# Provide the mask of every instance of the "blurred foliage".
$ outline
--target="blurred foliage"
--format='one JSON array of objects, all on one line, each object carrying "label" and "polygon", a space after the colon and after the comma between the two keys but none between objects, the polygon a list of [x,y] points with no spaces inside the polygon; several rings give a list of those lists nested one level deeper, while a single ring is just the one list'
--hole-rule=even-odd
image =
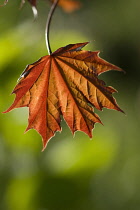
[{"label": "blurred foliage", "polygon": [[[109,72],[102,76],[109,86],[111,85],[120,91],[115,96],[120,106],[126,112],[126,116],[118,112],[105,109],[100,113],[104,126],[97,124],[93,134],[93,139],[89,140],[87,136],[81,132],[76,132],[75,137],[73,137],[64,121],[62,121],[63,131],[52,138],[44,152],[40,152],[42,148],[40,136],[33,129],[23,136],[23,133],[27,124],[28,112],[27,108],[18,109],[6,114],[0,114],[0,209],[5,210],[98,210],[106,210],[111,209],[118,210],[139,210],[140,206],[140,134],[139,130],[140,122],[140,85],[139,81],[140,75],[139,66],[140,68],[139,25],[139,21],[140,15],[139,10],[140,2],[137,0],[125,0],[111,1],[97,0],[91,1],[81,0],[83,7],[77,12],[70,14],[66,14],[60,9],[57,10],[53,18],[51,30],[51,44],[53,50],[71,43],[91,41],[87,48],[90,50],[101,50],[101,57],[121,67],[126,71],[126,75],[116,72]],[[34,62],[47,53],[45,45],[44,32],[46,17],[50,6],[44,1],[39,1],[38,7],[39,15],[38,19],[34,23],[31,8],[29,4],[25,4],[23,8],[19,10],[19,1],[15,1],[8,2],[7,6],[0,8],[0,108],[0,112],[4,111],[12,102],[15,96],[9,96],[19,76],[27,64]],[[4,0],[0,0],[1,5]]]}]

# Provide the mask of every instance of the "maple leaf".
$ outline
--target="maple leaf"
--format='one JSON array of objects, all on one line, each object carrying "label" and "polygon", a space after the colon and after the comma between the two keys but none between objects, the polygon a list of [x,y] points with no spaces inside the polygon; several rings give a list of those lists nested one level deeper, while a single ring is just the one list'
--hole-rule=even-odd
[{"label": "maple leaf", "polygon": [[89,42],[84,42],[86,43],[71,44],[61,48],[49,55],[42,57],[36,62],[26,67],[20,78],[19,82],[14,89],[12,93],[16,93],[16,97],[12,105],[4,113],[8,112],[15,108],[24,107],[29,107],[29,113],[28,126],[26,131],[33,128],[37,130],[42,137],[43,143],[43,148],[45,148],[49,139],[54,135],[56,131],[61,131],[60,120],[61,122],[61,114],[73,133],[78,130],[84,132],[92,138],[92,131],[95,123],[102,123],[98,115],[94,113],[94,107],[100,110],[104,107],[117,110],[123,112],[119,107],[111,94],[117,91],[110,86],[106,86],[104,81],[98,79],[97,75],[112,69],[119,71],[123,71],[122,69],[98,57],[99,51],[94,52],[81,50]]}]

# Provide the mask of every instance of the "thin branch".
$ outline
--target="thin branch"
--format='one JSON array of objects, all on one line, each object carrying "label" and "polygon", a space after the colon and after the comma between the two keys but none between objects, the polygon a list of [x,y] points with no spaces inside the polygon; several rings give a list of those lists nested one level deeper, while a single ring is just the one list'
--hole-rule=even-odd
[{"label": "thin branch", "polygon": [[49,56],[52,52],[51,51],[51,50],[49,38],[50,25],[52,17],[56,7],[59,0],[55,0],[51,7],[51,8],[49,12],[46,25],[45,36],[46,44]]}]

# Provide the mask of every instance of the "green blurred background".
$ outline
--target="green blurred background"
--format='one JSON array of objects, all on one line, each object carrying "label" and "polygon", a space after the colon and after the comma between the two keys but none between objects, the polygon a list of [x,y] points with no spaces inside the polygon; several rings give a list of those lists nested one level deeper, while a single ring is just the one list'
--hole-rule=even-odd
[{"label": "green blurred background", "polygon": [[[41,152],[42,146],[41,137],[33,130],[23,134],[27,124],[28,112],[27,108],[18,109],[6,114],[0,114],[0,210],[112,210],[140,210],[140,204],[140,110],[140,44],[139,40],[140,32],[140,14],[139,12],[140,4],[139,0],[119,0],[115,1],[109,0],[92,0],[94,1],[81,0],[83,7],[79,10],[71,14],[67,14],[59,8],[57,10],[53,18],[51,29],[51,45],[53,50],[71,43],[90,41],[92,42],[84,49],[91,50],[101,50],[100,56],[108,61],[117,65],[125,70],[126,74],[113,71],[105,74],[100,77],[106,81],[107,85],[111,85],[119,91],[115,96],[121,108],[125,111],[126,115],[116,111],[104,109],[104,112],[98,112],[105,126],[97,124],[93,134],[93,138],[91,141],[83,132],[76,132],[74,139],[65,122],[62,122],[63,131],[52,138],[44,152]],[[14,95],[9,96],[14,87],[19,76],[24,69],[26,65],[34,62],[47,53],[45,45],[44,32],[46,18],[49,10],[49,6],[45,0],[38,1],[39,18],[34,22],[29,3],[25,4],[23,8],[19,10],[20,0],[10,1],[7,6],[0,8],[0,112],[6,110],[10,105],[14,99]],[[5,0],[0,0],[1,4]]]}]

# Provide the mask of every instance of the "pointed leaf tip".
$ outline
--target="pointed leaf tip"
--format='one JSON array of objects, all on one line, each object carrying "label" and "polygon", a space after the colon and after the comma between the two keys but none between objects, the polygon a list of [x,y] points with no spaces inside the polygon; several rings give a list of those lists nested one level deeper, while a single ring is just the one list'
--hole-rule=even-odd
[{"label": "pointed leaf tip", "polygon": [[34,20],[36,20],[38,16],[38,12],[36,7],[34,6],[32,6],[33,16],[34,14]]}]

